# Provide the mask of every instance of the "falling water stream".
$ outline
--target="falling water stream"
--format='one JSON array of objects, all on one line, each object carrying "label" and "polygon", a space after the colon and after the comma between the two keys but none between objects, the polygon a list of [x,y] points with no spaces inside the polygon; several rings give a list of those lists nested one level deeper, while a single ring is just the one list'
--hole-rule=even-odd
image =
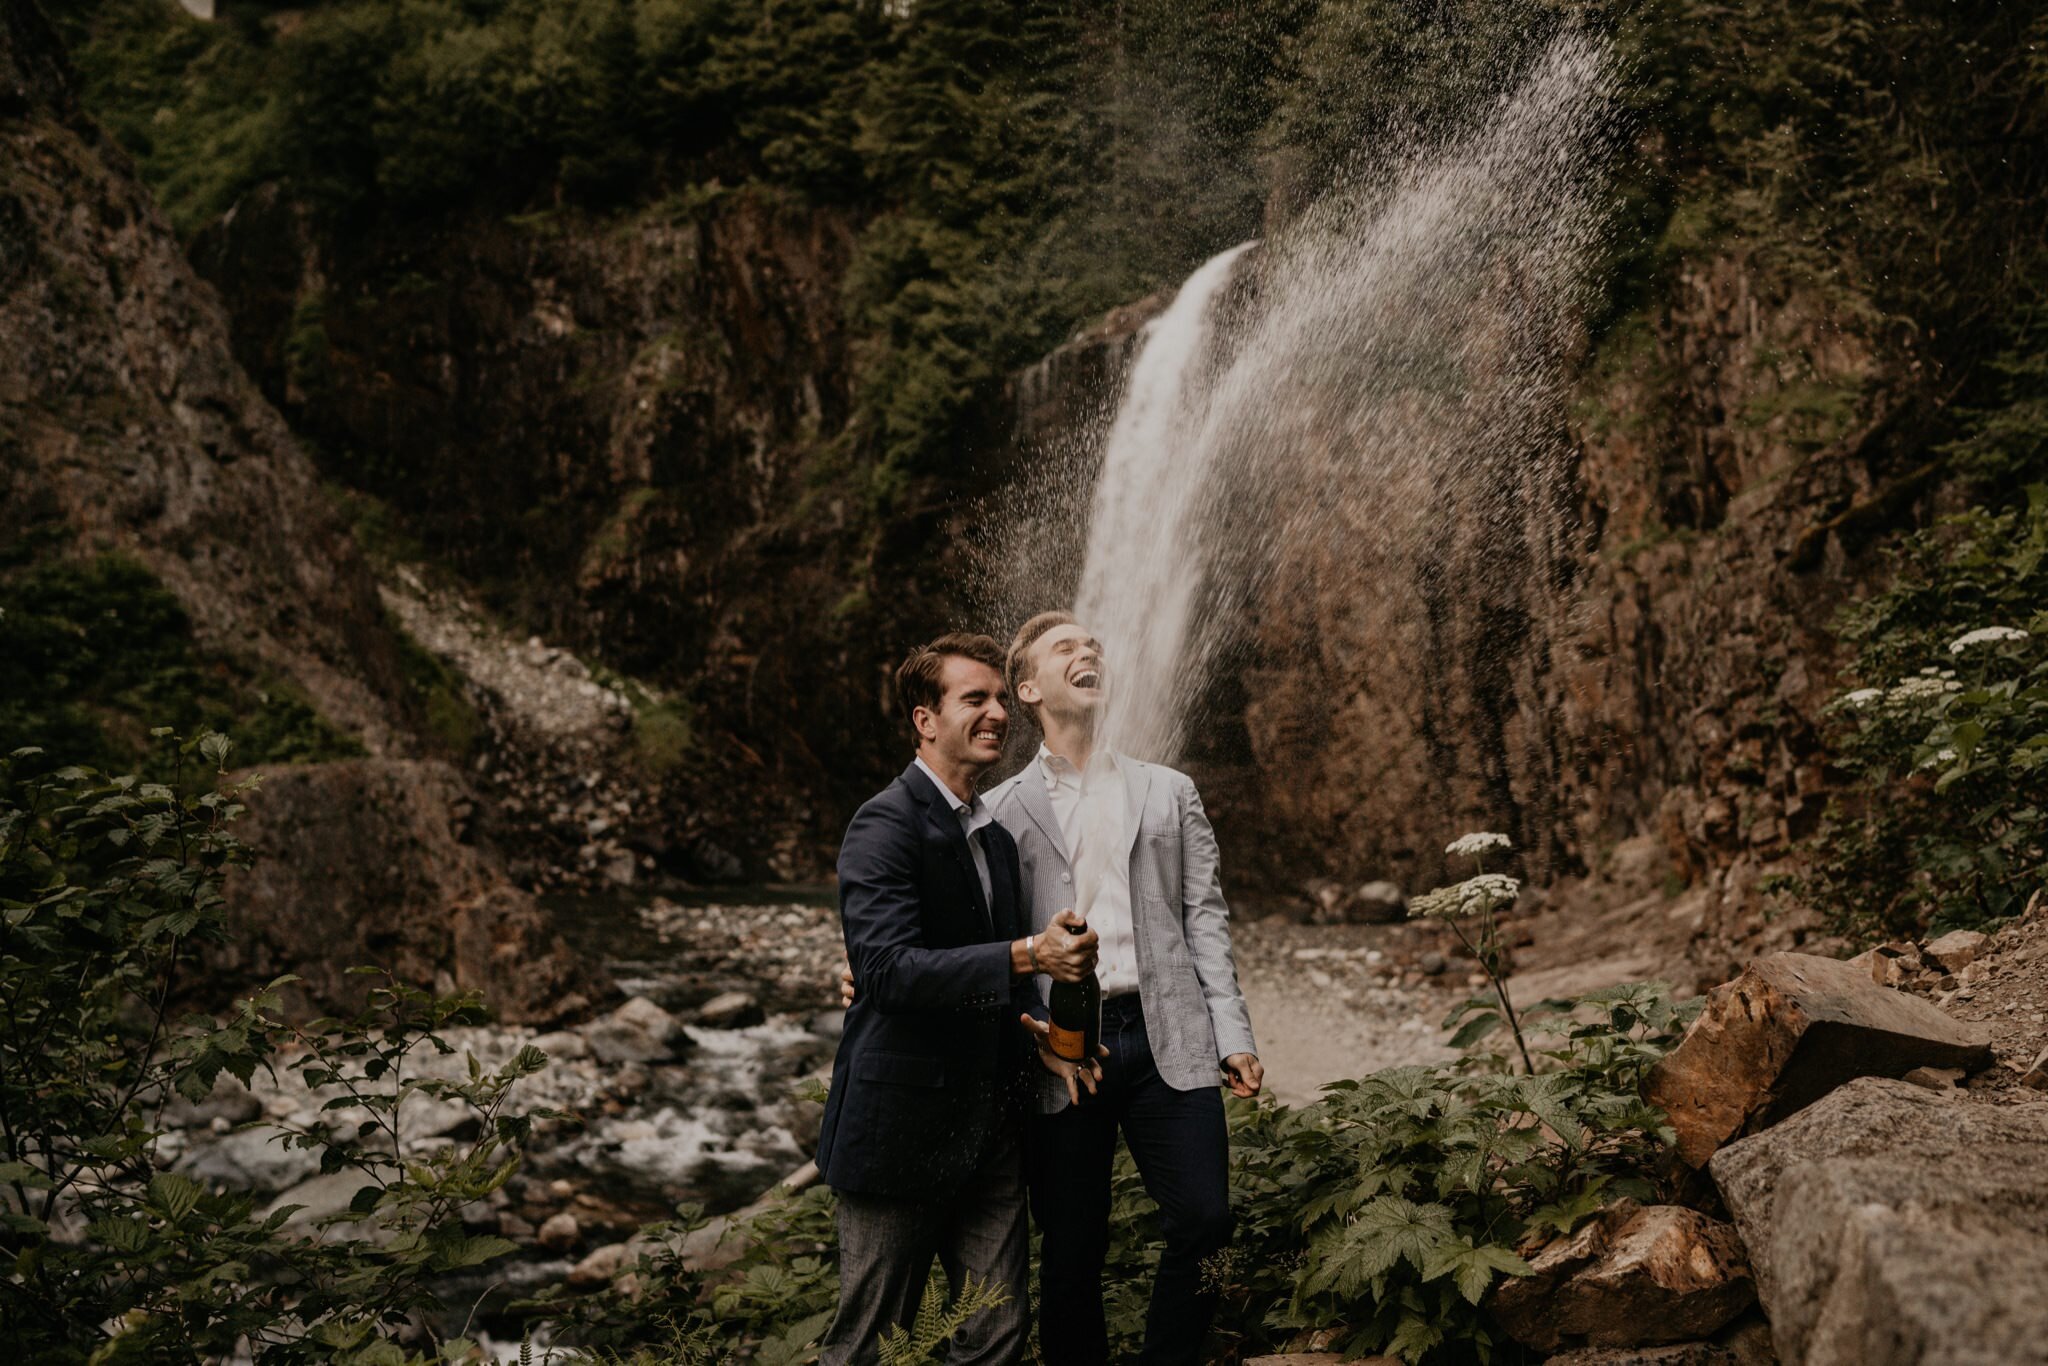
[{"label": "falling water stream", "polygon": [[1165,763],[1177,756],[1206,678],[1244,626],[1227,605],[1248,600],[1290,548],[1361,541],[1383,571],[1347,585],[1361,595],[1409,591],[1401,576],[1383,570],[1425,547],[1450,517],[1518,517],[1520,510],[1488,496],[1501,470],[1560,459],[1565,365],[1575,338],[1588,259],[1602,232],[1603,166],[1610,146],[1611,61],[1604,43],[1567,33],[1528,63],[1520,80],[1462,134],[1427,150],[1369,160],[1268,243],[1236,245],[1199,268],[1145,333],[1102,449],[1075,612],[1105,643],[1111,697],[1104,738],[1122,752]]}]

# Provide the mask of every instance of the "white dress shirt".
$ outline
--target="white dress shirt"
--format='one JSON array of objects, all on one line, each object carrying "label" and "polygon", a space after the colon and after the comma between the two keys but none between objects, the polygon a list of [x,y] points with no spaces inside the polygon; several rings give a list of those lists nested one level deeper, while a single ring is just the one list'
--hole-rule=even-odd
[{"label": "white dress shirt", "polygon": [[1099,750],[1090,757],[1085,773],[1041,744],[1037,765],[1038,778],[1044,781],[1076,881],[1074,907],[1100,939],[1096,974],[1105,998],[1139,990],[1130,888],[1127,784],[1115,753]]},{"label": "white dress shirt", "polygon": [[978,834],[984,827],[993,823],[995,818],[977,792],[969,801],[962,801],[919,756],[914,763],[930,780],[959,821],[972,857],[990,915],[994,913],[991,873],[983,841]]}]

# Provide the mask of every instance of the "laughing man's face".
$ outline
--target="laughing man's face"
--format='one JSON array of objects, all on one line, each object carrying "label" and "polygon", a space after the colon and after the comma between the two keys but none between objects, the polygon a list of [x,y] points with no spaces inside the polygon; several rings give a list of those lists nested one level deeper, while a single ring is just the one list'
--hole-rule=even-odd
[{"label": "laughing man's face", "polygon": [[1062,624],[1047,631],[1031,645],[1032,677],[1020,683],[1020,697],[1035,702],[1058,716],[1077,717],[1096,712],[1105,697],[1101,643],[1083,627],[1075,624]]},{"label": "laughing man's face", "polygon": [[936,711],[919,707],[915,718],[921,735],[948,761],[979,772],[1000,760],[1008,725],[1008,695],[1001,674],[982,662],[953,654],[942,661],[940,679],[942,698]]}]

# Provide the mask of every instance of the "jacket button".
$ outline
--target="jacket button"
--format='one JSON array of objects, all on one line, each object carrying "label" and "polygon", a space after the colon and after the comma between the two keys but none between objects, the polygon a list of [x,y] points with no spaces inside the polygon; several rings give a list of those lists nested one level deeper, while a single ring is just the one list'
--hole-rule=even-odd
[{"label": "jacket button", "polygon": [[1070,873],[1061,873],[1061,879],[1062,883],[1071,883],[1072,878]]}]

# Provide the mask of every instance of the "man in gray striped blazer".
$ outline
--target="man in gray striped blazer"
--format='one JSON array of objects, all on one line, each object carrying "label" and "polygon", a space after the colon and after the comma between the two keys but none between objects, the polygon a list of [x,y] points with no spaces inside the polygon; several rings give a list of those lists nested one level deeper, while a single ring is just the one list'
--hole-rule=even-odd
[{"label": "man in gray striped blazer", "polygon": [[[1256,1096],[1263,1082],[1247,1008],[1236,977],[1215,837],[1194,784],[1184,773],[1097,747],[1094,728],[1104,700],[1102,646],[1066,612],[1046,612],[1024,623],[1007,654],[1011,697],[1038,720],[1045,742],[1023,770],[985,795],[989,808],[1017,843],[1025,891],[1026,929],[1043,934],[1062,910],[1078,910],[1099,939],[1097,974],[1103,990],[1102,1059],[1082,1075],[1040,1049],[1047,1070],[1026,1145],[1032,1214],[1043,1235],[1040,1274],[1040,1352],[1056,1366],[1095,1366],[1108,1360],[1100,1279],[1107,1247],[1112,1159],[1120,1131],[1156,1204],[1165,1241],[1148,1310],[1142,1363],[1198,1363],[1214,1300],[1203,1291],[1200,1261],[1230,1239],[1227,1139],[1219,1082],[1241,1097]],[[1042,1007],[1051,979],[1036,981]],[[1043,1038],[1045,1021],[1025,1021]]]}]

